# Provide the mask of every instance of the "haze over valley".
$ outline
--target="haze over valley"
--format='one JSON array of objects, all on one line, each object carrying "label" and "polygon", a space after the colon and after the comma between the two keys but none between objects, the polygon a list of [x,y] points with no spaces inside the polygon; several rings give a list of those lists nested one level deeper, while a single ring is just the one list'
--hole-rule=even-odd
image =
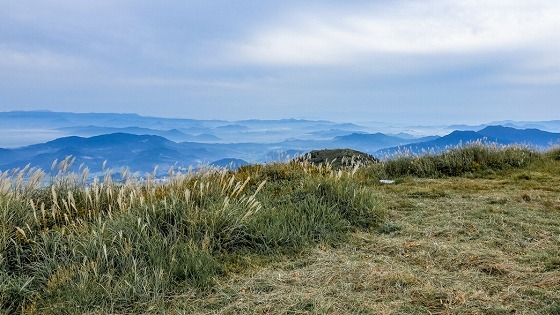
[{"label": "haze over valley", "polygon": [[438,152],[447,148],[471,142],[482,141],[504,145],[519,144],[542,150],[560,142],[560,121],[517,122],[513,121],[493,122],[476,126],[461,125],[445,126],[396,126],[378,123],[365,124],[343,123],[321,120],[247,120],[239,121],[176,119],[140,116],[135,114],[87,114],[41,111],[20,112],[0,112],[0,145],[0,170],[21,168],[29,164],[48,171],[55,160],[62,160],[69,156],[76,159],[74,166],[87,166],[93,173],[100,172],[105,160],[108,167],[118,170],[124,167],[142,173],[151,172],[157,165],[161,174],[165,174],[171,166],[180,169],[202,165],[228,166],[232,161],[237,165],[252,163],[266,163],[284,161],[312,150],[345,148],[357,150],[383,159],[400,151],[418,154],[425,152]]}]

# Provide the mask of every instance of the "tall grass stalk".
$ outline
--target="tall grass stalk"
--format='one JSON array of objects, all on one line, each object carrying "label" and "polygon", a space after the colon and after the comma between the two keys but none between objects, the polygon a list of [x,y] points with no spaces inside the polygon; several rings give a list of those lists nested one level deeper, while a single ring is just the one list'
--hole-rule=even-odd
[{"label": "tall grass stalk", "polygon": [[369,172],[380,178],[395,178],[407,176],[426,177],[436,178],[447,176],[457,176],[469,173],[489,172],[511,168],[523,167],[535,161],[543,158],[543,154],[525,146],[515,145],[508,146],[480,141],[476,141],[456,146],[449,147],[442,151],[432,150],[424,150],[418,154],[407,149],[398,151],[391,155],[385,156],[383,162],[372,167]]},{"label": "tall grass stalk", "polygon": [[171,170],[166,180],[155,179],[155,173],[142,178],[123,170],[118,181],[109,169],[103,177],[88,181],[88,169],[80,167],[82,173],[69,173],[73,158],[53,162],[54,176],[45,181],[46,174],[30,167],[1,174],[0,182],[0,309],[7,313],[110,312],[140,312],[151,306],[164,304],[171,296],[194,290],[206,290],[227,272],[226,264],[240,252],[267,255],[280,251],[297,251],[316,242],[338,242],[345,238],[348,231],[376,226],[383,218],[383,208],[375,193],[356,184],[352,179],[353,171],[334,171],[328,166],[315,166],[305,162],[296,162],[246,166],[235,172],[224,169],[207,168],[181,173]]}]

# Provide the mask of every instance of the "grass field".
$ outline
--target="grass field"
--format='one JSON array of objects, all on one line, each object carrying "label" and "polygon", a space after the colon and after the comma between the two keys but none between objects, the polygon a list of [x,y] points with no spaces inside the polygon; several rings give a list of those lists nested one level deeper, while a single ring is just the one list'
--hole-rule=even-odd
[{"label": "grass field", "polygon": [[[17,178],[20,173],[5,173],[0,187],[1,215],[0,307],[3,313],[154,313],[213,314],[560,314],[560,149],[544,154],[521,148],[499,148],[474,145],[434,156],[396,158],[376,165],[339,170],[303,163],[281,163],[263,166],[246,166],[235,172],[207,170],[197,174],[175,175],[168,183],[131,177],[120,185],[108,178],[92,184],[83,183],[81,177],[62,174],[53,180],[52,186],[44,187]],[[380,184],[378,179],[394,179],[396,184]],[[33,177],[34,172],[26,169],[21,178]]]}]

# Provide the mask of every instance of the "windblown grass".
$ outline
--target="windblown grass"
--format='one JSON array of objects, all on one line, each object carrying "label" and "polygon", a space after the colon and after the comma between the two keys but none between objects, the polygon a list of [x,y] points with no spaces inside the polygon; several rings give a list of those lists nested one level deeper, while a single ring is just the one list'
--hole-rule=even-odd
[{"label": "windblown grass", "polygon": [[[458,176],[470,173],[493,172],[505,169],[524,167],[537,160],[543,158],[543,154],[526,147],[520,146],[506,146],[478,141],[471,143],[449,148],[445,151],[437,154],[428,152],[421,154],[415,154],[406,151],[398,152],[392,156],[388,157],[383,163],[368,169],[371,177],[397,178],[408,176],[426,178],[439,178],[449,176]],[[548,154],[553,156],[555,151],[551,151]]]},{"label": "windblown grass", "polygon": [[[183,174],[170,171],[168,180],[155,179],[154,173],[141,177],[124,172],[118,177],[110,174],[90,182],[87,167],[79,174],[68,173],[70,158],[52,165],[58,174],[50,178],[41,171],[29,167],[0,174],[0,313],[42,314],[75,313],[294,314],[315,313],[366,314],[463,314],[558,313],[560,309],[560,216],[560,161],[557,149],[542,153],[519,147],[491,147],[475,144],[437,155],[403,156],[365,167],[353,165],[335,171],[331,166],[297,162],[242,166],[237,171],[209,168]],[[379,179],[395,179],[397,184],[381,185]]]},{"label": "windblown grass", "polygon": [[383,208],[373,192],[354,183],[349,172],[335,172],[328,168],[302,162],[243,167],[238,173],[220,169],[204,169],[188,174],[170,174],[170,178],[162,182],[149,175],[144,178],[130,177],[126,174],[116,183],[109,172],[102,180],[96,179],[90,183],[86,182],[87,169],[81,175],[64,173],[71,161],[65,160],[58,165],[61,173],[50,179],[50,185],[39,185],[45,174],[28,168],[3,174],[1,183],[0,214],[2,225],[0,244],[0,306],[3,311],[28,313],[89,312],[140,312],[153,307],[162,307],[171,296],[193,291],[203,291],[212,287],[217,278],[225,276],[239,253],[269,255],[279,252],[296,252],[319,242],[334,244],[346,238],[349,232],[377,225],[383,219]]},{"label": "windblown grass", "polygon": [[397,184],[381,185],[361,175],[376,173],[380,169],[359,169],[354,179],[369,187],[373,187],[389,209],[385,220],[373,231],[357,231],[345,242],[337,246],[320,244],[296,256],[279,256],[276,260],[249,269],[219,283],[214,291],[206,296],[180,299],[173,310],[186,313],[244,314],[560,314],[560,161],[552,158],[554,153],[534,153],[530,162],[522,166],[496,165],[457,177],[429,176],[422,178],[407,176],[397,178]]}]

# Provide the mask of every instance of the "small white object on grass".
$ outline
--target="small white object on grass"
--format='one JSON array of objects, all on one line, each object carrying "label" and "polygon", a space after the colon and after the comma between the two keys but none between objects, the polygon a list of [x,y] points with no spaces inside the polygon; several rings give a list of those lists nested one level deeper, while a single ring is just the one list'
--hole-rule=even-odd
[{"label": "small white object on grass", "polygon": [[393,184],[396,182],[393,180],[382,179],[378,182],[385,184]]}]

